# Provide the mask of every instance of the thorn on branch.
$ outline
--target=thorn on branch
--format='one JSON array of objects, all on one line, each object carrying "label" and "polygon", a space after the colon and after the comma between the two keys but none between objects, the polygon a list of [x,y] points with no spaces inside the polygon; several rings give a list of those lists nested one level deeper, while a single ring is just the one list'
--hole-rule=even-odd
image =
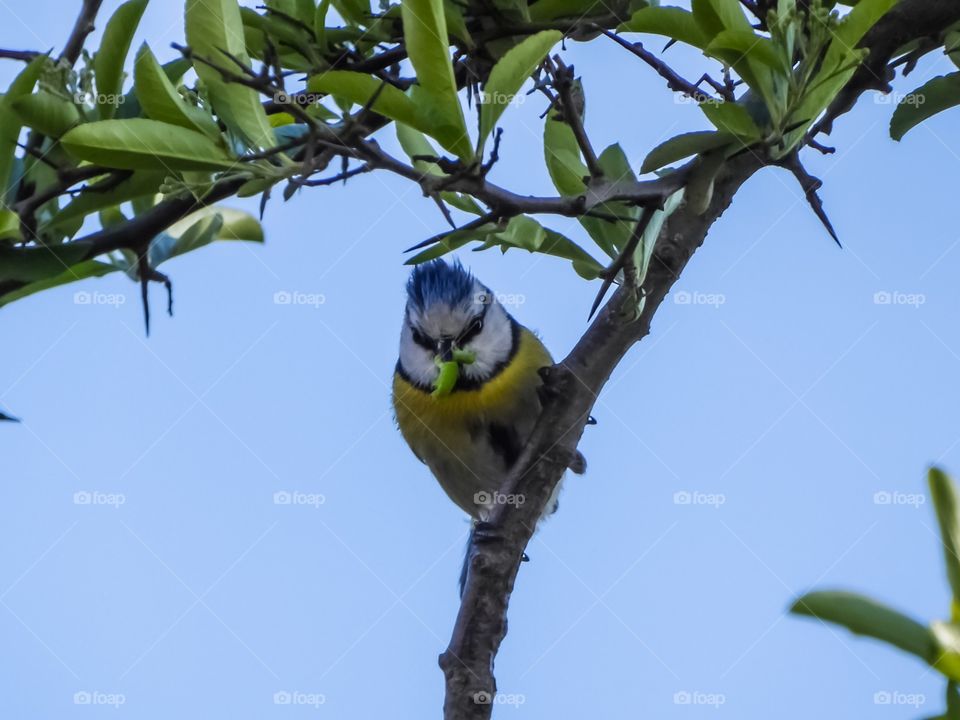
[{"label": "thorn on branch", "polygon": [[791,172],[799,183],[811,208],[838,246],[842,247],[837,235],[823,207],[822,201],[817,192],[823,184],[820,179],[810,174],[801,163],[798,153],[795,151],[781,161],[780,165]]},{"label": "thorn on branch", "polygon": [[[646,50],[640,42],[632,43],[612,31],[598,26],[602,33],[635,55],[646,63],[652,68],[667,82],[668,88],[692,98],[698,103],[711,102],[718,102],[718,99],[700,89],[697,85],[685,79],[654,54]],[[720,96],[726,98],[728,93],[733,93],[728,88]]]},{"label": "thorn on branch", "polygon": [[835,153],[836,149],[835,147],[825,145],[819,142],[815,138],[807,136],[806,143],[812,148],[826,155]]},{"label": "thorn on branch", "polygon": [[488,213],[465,224],[458,228],[440,233],[418,243],[402,251],[407,253],[419,250],[442,241],[455,232],[463,232],[477,229],[490,222],[494,222],[498,219],[495,213]]},{"label": "thorn on branch", "polygon": [[150,311],[148,293],[148,289],[150,281],[162,283],[167,290],[167,312],[169,316],[173,317],[173,306],[172,283],[168,276],[149,266],[148,249],[143,249],[139,254],[137,266],[137,271],[141,287],[141,300],[144,318],[146,337],[150,336]]}]

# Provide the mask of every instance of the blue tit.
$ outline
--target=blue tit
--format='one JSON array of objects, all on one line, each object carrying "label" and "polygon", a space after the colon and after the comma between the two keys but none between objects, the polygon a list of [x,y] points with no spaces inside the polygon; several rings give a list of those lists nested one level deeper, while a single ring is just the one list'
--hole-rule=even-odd
[{"label": "blue tit", "polygon": [[[407,299],[400,339],[399,357],[393,381],[393,403],[398,427],[416,457],[426,464],[450,499],[476,522],[485,520],[496,503],[512,501],[498,494],[504,479],[519,456],[541,412],[539,369],[553,364],[552,357],[538,337],[509,314],[492,291],[459,264],[436,260],[416,266],[407,284]],[[570,469],[583,472],[584,459],[577,453]],[[551,514],[556,508],[556,492],[544,511]]]}]

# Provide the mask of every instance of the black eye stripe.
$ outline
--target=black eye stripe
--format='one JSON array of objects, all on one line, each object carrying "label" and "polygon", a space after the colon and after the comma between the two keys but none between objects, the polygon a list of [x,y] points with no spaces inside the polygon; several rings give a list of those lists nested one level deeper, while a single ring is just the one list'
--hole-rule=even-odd
[{"label": "black eye stripe", "polygon": [[413,341],[418,345],[429,350],[435,350],[434,343],[424,335],[416,328],[411,325],[412,335]]},{"label": "black eye stripe", "polygon": [[479,317],[474,320],[465,333],[462,334],[459,340],[460,343],[464,343],[468,342],[479,334],[483,328],[483,318]]}]

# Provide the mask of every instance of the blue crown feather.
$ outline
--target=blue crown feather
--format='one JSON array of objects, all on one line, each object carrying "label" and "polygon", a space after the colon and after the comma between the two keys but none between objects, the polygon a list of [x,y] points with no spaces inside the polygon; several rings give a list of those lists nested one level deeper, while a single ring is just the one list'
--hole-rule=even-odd
[{"label": "blue crown feather", "polygon": [[463,267],[459,260],[455,260],[451,266],[441,259],[436,259],[415,267],[407,283],[408,300],[421,311],[433,304],[440,302],[452,306],[465,302],[473,295],[474,279],[471,273]]}]

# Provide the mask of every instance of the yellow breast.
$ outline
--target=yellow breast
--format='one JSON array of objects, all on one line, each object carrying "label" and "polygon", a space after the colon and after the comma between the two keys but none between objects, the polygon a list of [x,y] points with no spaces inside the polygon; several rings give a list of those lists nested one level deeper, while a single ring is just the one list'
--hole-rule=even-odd
[{"label": "yellow breast", "polygon": [[[393,384],[393,401],[398,423],[406,439],[413,445],[408,434],[415,435],[429,430],[440,431],[450,426],[460,426],[507,417],[513,412],[518,403],[526,404],[540,383],[538,369],[552,364],[552,359],[546,348],[532,332],[523,327],[520,333],[518,349],[510,363],[494,377],[476,389],[456,390],[442,397],[433,397],[430,392],[414,386],[396,373]],[[418,431],[420,425],[427,426]]]}]

